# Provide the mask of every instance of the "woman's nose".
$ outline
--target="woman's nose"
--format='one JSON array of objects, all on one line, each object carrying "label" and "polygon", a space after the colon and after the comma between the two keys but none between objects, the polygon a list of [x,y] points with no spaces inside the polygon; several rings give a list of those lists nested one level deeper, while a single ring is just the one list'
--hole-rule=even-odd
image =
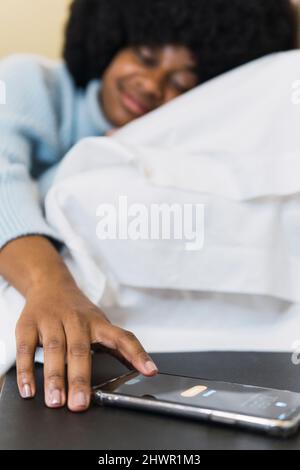
[{"label": "woman's nose", "polygon": [[146,95],[153,100],[154,100],[159,103],[161,102],[163,98],[164,86],[164,76],[161,74],[153,72],[154,73],[148,74],[144,77],[141,84],[142,90],[144,93]]}]

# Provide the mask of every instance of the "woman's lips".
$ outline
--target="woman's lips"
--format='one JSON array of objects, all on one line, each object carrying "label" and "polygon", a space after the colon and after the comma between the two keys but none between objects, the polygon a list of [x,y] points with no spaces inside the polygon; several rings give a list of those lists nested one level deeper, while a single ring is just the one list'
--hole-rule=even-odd
[{"label": "woman's lips", "polygon": [[142,115],[148,112],[149,110],[143,105],[138,101],[130,95],[123,91],[121,93],[121,98],[123,106],[129,111],[135,115]]}]

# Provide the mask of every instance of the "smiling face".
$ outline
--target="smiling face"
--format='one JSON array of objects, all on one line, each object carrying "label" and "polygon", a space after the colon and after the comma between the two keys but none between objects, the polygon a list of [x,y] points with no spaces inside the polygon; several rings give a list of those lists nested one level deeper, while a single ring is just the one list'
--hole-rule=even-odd
[{"label": "smiling face", "polygon": [[198,84],[197,65],[189,49],[183,46],[168,45],[163,47],[140,46],[127,48],[118,53],[103,74],[101,92],[99,98],[105,114],[109,121],[116,127],[120,127],[141,116],[155,109],[194,87]]}]

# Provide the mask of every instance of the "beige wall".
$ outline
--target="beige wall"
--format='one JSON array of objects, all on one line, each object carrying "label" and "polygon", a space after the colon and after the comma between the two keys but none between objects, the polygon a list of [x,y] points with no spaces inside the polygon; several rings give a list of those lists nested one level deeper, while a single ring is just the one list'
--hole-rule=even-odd
[{"label": "beige wall", "polygon": [[63,33],[63,25],[68,13],[68,7],[72,0],[0,0],[0,57],[17,52],[31,52],[45,55],[52,58],[56,58],[60,55]]}]

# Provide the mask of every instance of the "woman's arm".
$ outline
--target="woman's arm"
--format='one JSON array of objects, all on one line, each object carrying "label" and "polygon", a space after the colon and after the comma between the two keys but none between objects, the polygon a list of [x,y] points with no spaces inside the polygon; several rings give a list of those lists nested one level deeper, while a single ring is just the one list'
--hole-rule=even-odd
[{"label": "woman's arm", "polygon": [[[44,345],[44,365],[45,403],[51,407],[63,406],[66,400],[71,411],[81,411],[89,407],[90,397],[91,363],[91,343],[98,343],[107,348],[122,361],[132,366],[143,374],[149,376],[154,375],[157,370],[151,359],[133,333],[113,325],[101,310],[89,301],[78,288],[62,259],[48,239],[40,236],[27,236],[10,242],[0,252],[0,272],[27,300],[16,329],[17,353],[17,380],[21,396],[25,398],[33,397],[36,391],[34,376],[34,355],[37,345]],[[68,362],[68,398],[66,397],[65,378],[65,361],[66,357]]]},{"label": "woman's arm", "polygon": [[25,307],[17,324],[17,363],[18,385],[23,398],[35,395],[34,366],[34,352],[38,344],[43,345],[45,356],[45,400],[48,406],[61,406],[66,402],[65,379],[65,356],[68,360],[68,405],[74,412],[87,408],[90,399],[91,343],[97,342],[110,349],[111,353],[148,375],[153,374],[144,368],[144,363],[150,359],[134,335],[111,324],[104,314],[83,295],[49,239],[57,236],[44,218],[30,173],[38,149],[53,159],[58,158],[56,146],[58,140],[55,111],[52,105],[53,97],[48,85],[53,80],[45,80],[45,69],[33,58],[18,56],[0,61],[0,79],[6,86],[6,104],[0,105],[0,272],[26,299]]}]

